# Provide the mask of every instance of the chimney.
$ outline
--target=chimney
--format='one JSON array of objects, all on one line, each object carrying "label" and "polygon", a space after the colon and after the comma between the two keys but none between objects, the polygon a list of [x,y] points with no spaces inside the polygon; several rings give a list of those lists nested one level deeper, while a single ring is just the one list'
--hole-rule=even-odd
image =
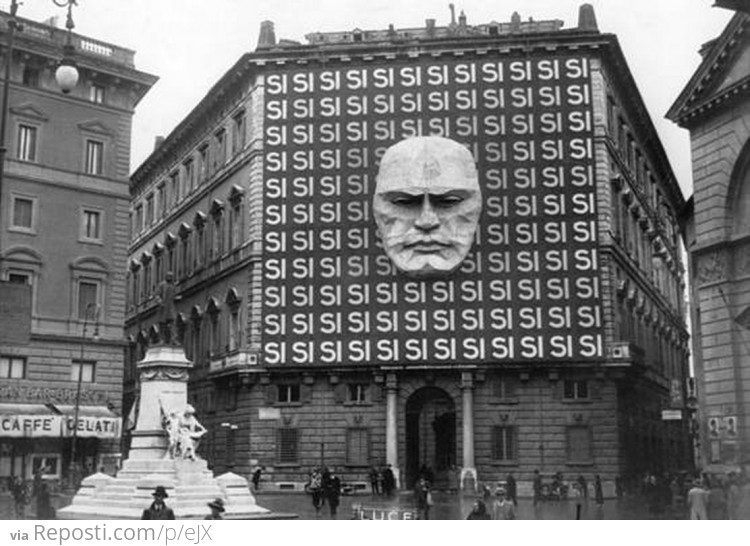
[{"label": "chimney", "polygon": [[449,3],[449,8],[451,12],[451,21],[450,26],[454,27],[456,24],[455,11],[455,7],[453,3]]},{"label": "chimney", "polygon": [[431,37],[435,35],[436,22],[437,21],[433,18],[429,19],[426,19],[426,31],[427,35]]},{"label": "chimney", "polygon": [[276,45],[276,40],[274,28],[274,22],[267,20],[262,22],[261,21],[260,31],[256,50],[272,48]]},{"label": "chimney", "polygon": [[166,137],[162,136],[156,136],[154,142],[154,151],[158,149],[164,142]]},{"label": "chimney", "polygon": [[521,17],[519,13],[514,11],[514,12],[511,17],[511,30],[512,32],[516,32],[520,31],[521,21]]},{"label": "chimney", "polygon": [[579,9],[578,27],[580,30],[593,31],[598,31],[598,26],[593,5],[589,4],[582,4]]}]

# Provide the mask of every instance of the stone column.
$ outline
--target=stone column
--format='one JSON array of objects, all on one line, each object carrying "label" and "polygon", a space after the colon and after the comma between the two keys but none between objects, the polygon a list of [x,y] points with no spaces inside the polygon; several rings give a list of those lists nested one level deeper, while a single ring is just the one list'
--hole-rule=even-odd
[{"label": "stone column", "polygon": [[396,488],[400,488],[400,475],[398,457],[398,441],[397,424],[398,414],[397,397],[398,387],[396,374],[387,374],[386,380],[386,462],[391,465],[395,480]]},{"label": "stone column", "polygon": [[462,422],[463,440],[463,456],[461,472],[461,488],[476,491],[477,479],[477,473],[475,465],[474,448],[474,431],[473,408],[473,376],[471,372],[462,372],[461,379],[462,401],[462,410],[463,418]]}]

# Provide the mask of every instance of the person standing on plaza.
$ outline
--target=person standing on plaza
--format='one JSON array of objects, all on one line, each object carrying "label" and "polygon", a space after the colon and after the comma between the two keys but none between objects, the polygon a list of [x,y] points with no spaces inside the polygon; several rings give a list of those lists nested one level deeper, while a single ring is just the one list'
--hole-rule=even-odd
[{"label": "person standing on plaza", "polygon": [[485,502],[481,499],[477,499],[474,504],[471,511],[468,515],[466,519],[469,520],[488,520],[492,519],[490,515],[487,510]]},{"label": "person standing on plaza", "polygon": [[260,466],[258,466],[253,473],[252,478],[252,482],[254,491],[257,492],[259,489],[259,484],[261,479],[263,468]]},{"label": "person standing on plaza", "polygon": [[432,494],[430,490],[430,485],[424,477],[421,477],[417,482],[415,488],[415,496],[417,507],[418,519],[429,520],[429,515],[430,509],[433,503]]},{"label": "person standing on plaza", "polygon": [[693,486],[687,493],[687,503],[690,513],[690,520],[708,520],[707,509],[709,493],[703,487],[700,479],[695,479]]},{"label": "person standing on plaza", "polygon": [[500,486],[495,492],[495,499],[492,503],[492,519],[497,520],[512,520],[516,519],[515,507],[513,502],[508,498],[506,498],[506,490]]},{"label": "person standing on plaza", "polygon": [[600,475],[597,474],[595,477],[595,482],[594,486],[595,492],[595,500],[596,504],[601,506],[604,502],[603,489]]},{"label": "person standing on plaza", "polygon": [[536,507],[541,499],[542,481],[541,476],[538,469],[534,469],[533,486],[533,506]]},{"label": "person standing on plaza", "polygon": [[141,517],[142,520],[174,520],[175,516],[173,510],[166,506],[164,499],[168,498],[168,494],[163,486],[157,486],[152,494],[154,500],[150,507],[144,510]]},{"label": "person standing on plaza", "polygon": [[16,476],[11,483],[11,493],[14,502],[15,518],[18,519],[26,519],[26,508],[29,502],[29,492],[28,487],[24,479],[20,476]]},{"label": "person standing on plaza", "polygon": [[207,504],[210,509],[211,513],[204,519],[209,520],[223,520],[223,514],[225,511],[224,502],[222,498],[217,498],[213,501]]},{"label": "person standing on plaza", "polygon": [[339,478],[332,469],[331,471],[323,474],[323,486],[326,502],[328,503],[331,519],[337,519],[337,509],[340,503],[341,489],[341,482]]},{"label": "person standing on plaza", "polygon": [[516,481],[512,473],[509,473],[506,478],[506,494],[507,499],[513,503],[513,505],[517,506],[517,488]]},{"label": "person standing on plaza", "polygon": [[579,475],[577,482],[581,495],[584,499],[588,499],[588,485],[586,480],[584,476],[583,475]]},{"label": "person standing on plaza", "polygon": [[369,476],[372,492],[373,495],[380,495],[381,493],[379,489],[378,478],[378,472],[377,468],[374,465],[370,467]]},{"label": "person standing on plaza", "polygon": [[383,478],[382,487],[382,491],[386,496],[390,497],[393,493],[395,489],[395,477],[392,468],[391,464],[387,464],[385,468],[382,473]]}]

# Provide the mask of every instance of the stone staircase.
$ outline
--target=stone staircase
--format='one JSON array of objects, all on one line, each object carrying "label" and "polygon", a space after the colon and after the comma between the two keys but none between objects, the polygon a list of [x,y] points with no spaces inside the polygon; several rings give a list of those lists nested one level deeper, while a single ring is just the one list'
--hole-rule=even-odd
[{"label": "stone staircase", "polygon": [[223,516],[227,519],[267,519],[280,517],[257,505],[245,479],[233,473],[227,473],[215,478],[204,460],[130,459],[125,461],[123,467],[116,477],[98,473],[84,479],[78,492],[69,506],[57,511],[58,519],[140,519],[143,510],[149,506],[153,500],[152,493],[158,485],[164,486],[168,494],[167,505],[173,509],[177,519],[203,519],[209,512],[207,502],[219,497],[224,499],[226,511]]}]

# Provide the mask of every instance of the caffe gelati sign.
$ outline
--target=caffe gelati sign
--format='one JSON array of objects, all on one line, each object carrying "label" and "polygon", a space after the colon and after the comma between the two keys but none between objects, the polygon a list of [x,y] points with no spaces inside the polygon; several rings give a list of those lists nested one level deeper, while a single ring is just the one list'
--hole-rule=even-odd
[{"label": "caffe gelati sign", "polygon": [[[280,67],[265,77],[264,245],[263,294],[263,354],[266,365],[394,364],[456,362],[499,363],[517,361],[591,360],[602,357],[602,317],[597,234],[590,60],[584,55],[553,54],[538,58],[487,53],[476,60],[429,58],[377,61],[362,66]],[[380,159],[387,148],[411,136],[443,136],[466,146],[476,162],[483,206],[471,249],[457,270],[441,278],[414,279],[400,273],[383,250],[373,217],[372,206]]]},{"label": "caffe gelati sign", "polygon": [[[67,437],[72,436],[77,424],[73,416],[68,417],[59,415],[34,415],[13,414],[9,415],[0,415],[0,437]],[[81,437],[120,438],[120,419],[113,417],[85,416],[81,415],[78,419],[76,436]]]}]

